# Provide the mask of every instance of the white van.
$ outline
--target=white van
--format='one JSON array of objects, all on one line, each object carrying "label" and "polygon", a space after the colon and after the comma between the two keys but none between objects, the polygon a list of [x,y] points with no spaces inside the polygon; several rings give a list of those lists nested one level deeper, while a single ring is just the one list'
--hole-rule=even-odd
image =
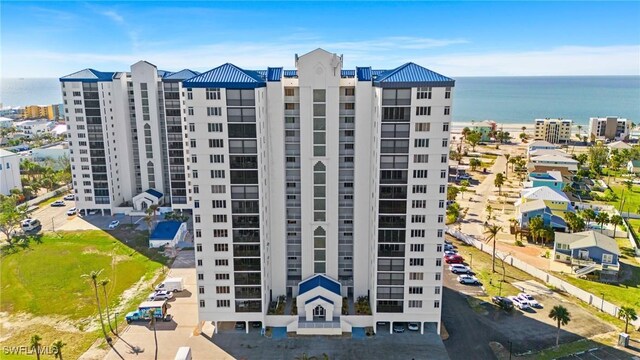
[{"label": "white van", "polygon": [[174,360],[190,360],[192,359],[190,347],[180,347],[177,352],[175,357]]},{"label": "white van", "polygon": [[27,219],[22,222],[22,227],[23,231],[31,231],[37,228],[42,225],[41,224],[40,221],[36,219]]}]

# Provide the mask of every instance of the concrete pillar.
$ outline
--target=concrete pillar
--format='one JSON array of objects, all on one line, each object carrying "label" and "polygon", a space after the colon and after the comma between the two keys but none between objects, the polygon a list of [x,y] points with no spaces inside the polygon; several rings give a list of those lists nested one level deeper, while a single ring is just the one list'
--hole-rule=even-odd
[{"label": "concrete pillar", "polygon": [[420,333],[423,334],[424,334],[424,329],[425,323],[421,322],[419,322],[420,328]]},{"label": "concrete pillar", "polygon": [[245,330],[248,335],[249,332],[249,321],[245,321]]},{"label": "concrete pillar", "polygon": [[218,322],[216,321],[214,321],[214,329],[215,329],[214,333],[217,334],[218,332]]},{"label": "concrete pillar", "polygon": [[390,332],[388,333],[392,334],[393,332],[393,322],[389,322],[389,328],[390,330],[389,329]]}]

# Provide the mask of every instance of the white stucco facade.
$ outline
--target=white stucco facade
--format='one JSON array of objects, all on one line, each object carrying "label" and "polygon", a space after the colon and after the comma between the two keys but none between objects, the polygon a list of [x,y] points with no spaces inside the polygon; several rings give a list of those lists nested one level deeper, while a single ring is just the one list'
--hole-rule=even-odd
[{"label": "white stucco facade", "polygon": [[22,190],[22,186],[20,174],[20,155],[1,149],[0,150],[0,194],[5,195],[9,195],[12,189]]}]

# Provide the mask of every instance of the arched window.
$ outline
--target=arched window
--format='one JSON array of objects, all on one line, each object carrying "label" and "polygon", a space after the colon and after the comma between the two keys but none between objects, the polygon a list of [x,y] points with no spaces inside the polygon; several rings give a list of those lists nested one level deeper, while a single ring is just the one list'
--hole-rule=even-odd
[{"label": "arched window", "polygon": [[147,164],[147,169],[149,185],[149,188],[156,189],[155,180],[154,165],[152,161],[148,161]]},{"label": "arched window", "polygon": [[319,226],[314,231],[314,236],[322,236],[326,235],[326,232],[323,227]]},{"label": "arched window", "polygon": [[314,166],[314,171],[317,172],[322,171],[326,171],[326,167],[323,163],[319,161]]}]

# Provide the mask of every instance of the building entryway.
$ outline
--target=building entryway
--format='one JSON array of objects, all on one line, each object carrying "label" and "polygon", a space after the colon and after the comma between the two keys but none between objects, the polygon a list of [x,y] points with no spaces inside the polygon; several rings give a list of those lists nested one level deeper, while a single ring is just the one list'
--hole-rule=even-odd
[{"label": "building entryway", "polygon": [[325,316],[326,318],[325,312],[325,308],[320,305],[319,305],[315,307],[313,313],[313,317],[314,321],[318,321],[317,320],[321,321],[325,321]]}]

